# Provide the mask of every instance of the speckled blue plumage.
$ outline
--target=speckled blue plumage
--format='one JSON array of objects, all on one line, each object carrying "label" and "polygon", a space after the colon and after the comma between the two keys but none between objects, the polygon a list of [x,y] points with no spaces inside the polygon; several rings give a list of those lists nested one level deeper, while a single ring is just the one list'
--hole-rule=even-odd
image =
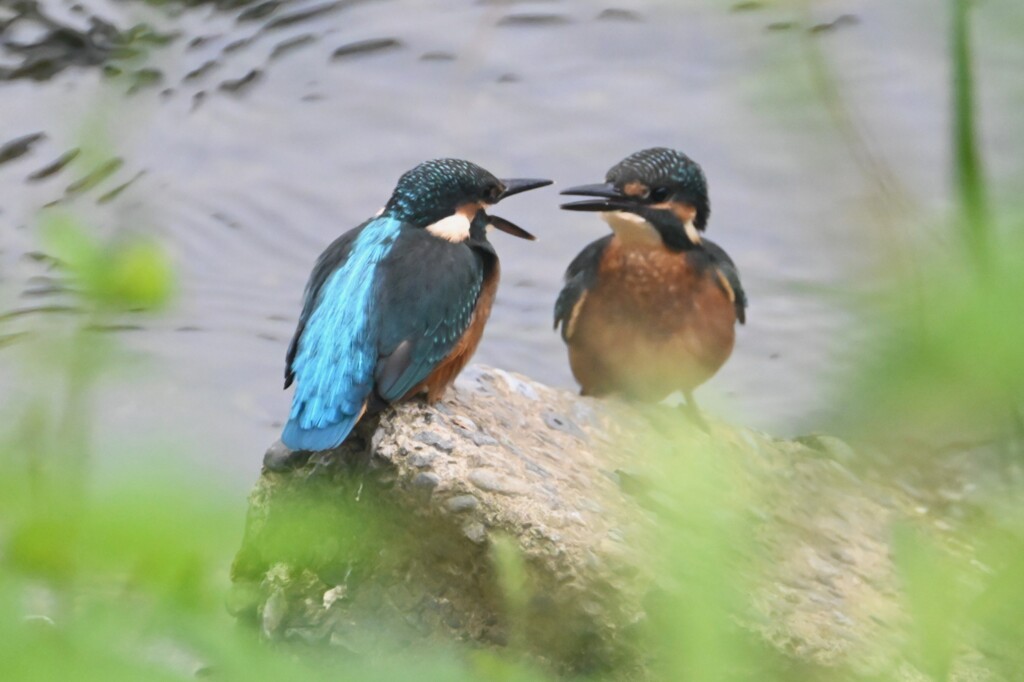
[{"label": "speckled blue plumage", "polygon": [[[477,199],[482,189],[498,182],[493,176],[472,163],[451,159],[426,162],[403,175],[383,213],[339,238],[320,256],[307,284],[302,314],[288,354],[285,386],[297,382],[290,415],[281,439],[292,450],[326,450],[341,444],[362,416],[365,407],[397,401],[419,385],[449,354],[470,325],[484,280],[485,264],[494,254],[488,243],[452,243],[433,236],[422,228],[446,216],[464,201]],[[483,225],[477,225],[476,232],[483,235]]]},{"label": "speckled blue plumage", "polygon": [[462,159],[439,159],[421,164],[406,172],[400,179],[393,194],[386,207],[386,212],[408,222],[422,226],[432,223],[446,215],[446,211],[467,198],[479,195],[481,187],[498,184],[498,179],[481,167]]},{"label": "speckled blue plumage", "polygon": [[663,186],[672,186],[677,193],[677,198],[688,202],[697,209],[696,227],[701,230],[705,229],[710,212],[710,207],[706,177],[700,165],[680,151],[662,147],[643,150],[633,153],[612,167],[606,174],[606,181],[621,186],[633,181],[642,182],[650,187]]},{"label": "speckled blue plumage", "polygon": [[377,357],[376,346],[378,328],[373,299],[376,270],[398,237],[402,224],[399,220],[383,216],[365,225],[353,243],[348,259],[332,273],[315,293],[307,290],[307,296],[316,295],[291,367],[298,381],[289,420],[282,434],[283,443],[293,450],[320,450],[335,446],[347,436],[362,413],[364,404],[370,392]]}]

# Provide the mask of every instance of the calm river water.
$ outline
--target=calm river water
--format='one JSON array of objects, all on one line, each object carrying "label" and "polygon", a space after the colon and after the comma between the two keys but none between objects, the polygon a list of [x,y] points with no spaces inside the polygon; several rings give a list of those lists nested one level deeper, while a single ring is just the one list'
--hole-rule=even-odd
[{"label": "calm river water", "polygon": [[[0,145],[30,133],[46,133],[22,155],[0,164],[0,311],[0,334],[34,328],[64,300],[54,288],[34,230],[41,207],[56,200],[100,232],[141,231],[161,236],[180,270],[179,294],[169,315],[128,321],[117,334],[131,370],[103,381],[97,400],[99,450],[132,455],[139,444],[167,443],[166,452],[247,486],[288,410],[289,394],[281,390],[283,361],[310,266],[327,243],[383,206],[399,174],[423,159],[442,156],[468,157],[501,176],[548,176],[564,186],[600,180],[608,166],[636,149],[663,144],[684,150],[705,166],[714,207],[708,234],[729,251],[740,267],[752,303],[732,360],[698,395],[706,409],[735,421],[783,433],[820,428],[839,410],[835,400],[862,337],[856,303],[885,266],[887,248],[874,211],[880,185],[928,213],[948,205],[946,21],[942,4],[924,0],[813,2],[809,18],[791,9],[706,2],[652,2],[414,0],[269,2],[243,9],[155,9],[141,3],[89,0],[84,7],[54,0],[41,5],[57,21],[84,29],[93,15],[124,29],[143,21],[175,38],[132,67],[145,69],[136,92],[95,66],[73,66],[43,80],[0,81]],[[511,199],[499,212],[540,236],[535,244],[495,235],[504,281],[477,359],[560,386],[574,386],[559,337],[551,330],[551,309],[565,266],[581,247],[608,229],[592,215],[559,212],[557,186]],[[1024,169],[1020,115],[1024,57],[1000,13],[1021,20],[1013,2],[992,2],[978,8],[986,153],[994,176],[1020,178]],[[36,375],[22,342],[0,348],[1,401],[18,408]],[[842,104],[831,115],[806,58],[817,51],[824,55]],[[26,179],[69,150],[100,139],[99,154],[34,182]],[[116,173],[86,192],[65,191],[106,156],[124,159]],[[18,21],[0,40],[29,43],[42,35],[40,25]],[[17,64],[18,53],[0,49],[0,69]],[[114,198],[103,195],[131,180]]]}]

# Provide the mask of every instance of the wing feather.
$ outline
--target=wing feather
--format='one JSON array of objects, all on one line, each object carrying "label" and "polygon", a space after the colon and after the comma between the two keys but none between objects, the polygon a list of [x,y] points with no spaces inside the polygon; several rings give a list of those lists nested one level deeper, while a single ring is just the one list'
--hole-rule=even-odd
[{"label": "wing feather", "polygon": [[469,326],[483,285],[484,273],[483,258],[468,245],[445,242],[420,231],[408,233],[402,247],[395,250],[382,269],[382,305],[389,313],[380,323],[379,359],[376,374],[376,392],[386,402],[399,400],[427,378],[434,369],[450,354]]},{"label": "wing feather", "polygon": [[375,289],[377,270],[402,232],[403,223],[390,218],[377,218],[341,237],[328,248],[316,263],[306,290],[306,300],[296,333],[289,350],[285,386],[298,379],[290,416],[282,435],[283,442],[292,450],[324,450],[340,445],[362,415],[373,387],[378,332]]},{"label": "wing feather", "polygon": [[554,325],[556,329],[561,325],[561,334],[564,340],[568,341],[572,334],[572,321],[577,313],[576,308],[582,303],[587,291],[594,286],[600,262],[606,248],[614,235],[610,234],[586,246],[573,260],[568,267],[564,277],[565,283],[556,301],[554,312]]},{"label": "wing feather", "polygon": [[736,318],[741,324],[745,324],[746,318],[745,312],[748,304],[747,296],[741,284],[739,270],[727,253],[721,247],[707,239],[702,239],[702,245],[716,268],[726,279],[734,294],[734,303]]}]

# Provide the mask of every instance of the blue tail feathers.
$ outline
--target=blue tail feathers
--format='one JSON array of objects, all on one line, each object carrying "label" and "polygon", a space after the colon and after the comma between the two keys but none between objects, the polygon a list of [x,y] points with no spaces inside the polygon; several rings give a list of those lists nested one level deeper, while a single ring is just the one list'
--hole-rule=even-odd
[{"label": "blue tail feathers", "polygon": [[282,434],[282,442],[292,450],[325,450],[340,446],[363,414],[365,402],[372,392],[377,358],[378,321],[374,303],[374,284],[377,265],[387,255],[401,227],[400,221],[383,217],[366,224],[352,244],[348,255],[328,277],[318,291],[312,293],[316,298],[297,343],[297,349],[291,368],[297,381],[290,418]]},{"label": "blue tail feathers", "polygon": [[296,417],[288,421],[282,433],[282,442],[290,449],[294,451],[320,451],[335,448],[345,440],[357,423],[360,415],[356,414],[334,424],[317,427],[303,428]]}]

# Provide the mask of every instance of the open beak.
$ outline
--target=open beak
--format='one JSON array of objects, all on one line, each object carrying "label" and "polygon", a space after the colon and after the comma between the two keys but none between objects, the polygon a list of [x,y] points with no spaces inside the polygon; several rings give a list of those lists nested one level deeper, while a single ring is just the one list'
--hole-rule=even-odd
[{"label": "open beak", "polygon": [[[515,179],[501,179],[505,189],[498,201],[513,195],[550,185],[554,182],[547,179],[530,179],[519,178]],[[492,214],[488,214],[489,225],[508,234],[527,240],[536,240],[535,236],[508,220]]]},{"label": "open beak", "polygon": [[536,237],[522,228],[507,220],[498,216],[492,214],[488,214],[488,224],[496,229],[500,230],[514,236],[528,240],[536,240]]},{"label": "open beak", "polygon": [[513,195],[546,186],[551,185],[554,181],[545,179],[527,179],[519,178],[517,179],[503,179],[499,181],[505,186],[505,190],[500,197],[499,201]]},{"label": "open beak", "polygon": [[562,195],[597,197],[597,199],[569,202],[560,206],[565,210],[603,212],[605,211],[626,210],[636,206],[635,200],[621,192],[612,183],[599,183],[572,187],[561,192]]}]

